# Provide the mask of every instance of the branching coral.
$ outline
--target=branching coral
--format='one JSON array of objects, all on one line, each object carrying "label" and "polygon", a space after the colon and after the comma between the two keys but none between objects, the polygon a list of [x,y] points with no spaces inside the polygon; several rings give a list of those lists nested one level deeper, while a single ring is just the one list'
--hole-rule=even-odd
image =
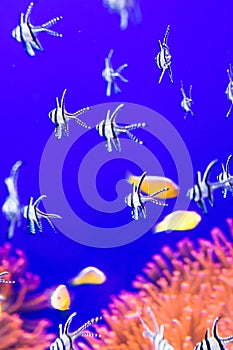
[{"label": "branching coral", "polygon": [[0,273],[4,271],[8,271],[8,275],[4,279],[15,280],[15,284],[0,284],[0,350],[9,350],[13,349],[22,350],[28,350],[33,348],[35,350],[42,350],[46,349],[54,338],[53,334],[46,334],[45,332],[46,328],[50,325],[49,321],[45,320],[34,321],[21,318],[20,312],[29,312],[39,310],[47,306],[47,298],[44,294],[38,295],[33,295],[29,296],[28,294],[35,291],[38,287],[40,282],[39,276],[33,275],[32,273],[26,272],[27,264],[27,260],[24,254],[21,250],[16,250],[17,256],[11,255],[11,244],[5,244],[4,247],[0,248]]},{"label": "branching coral", "polygon": [[[136,281],[132,284],[139,291],[135,293],[122,292],[118,297],[113,297],[113,302],[109,305],[110,311],[103,310],[103,316],[109,326],[96,326],[96,331],[103,336],[101,340],[92,339],[88,340],[93,349],[112,350],[152,350],[149,340],[142,337],[143,329],[139,318],[140,314],[149,327],[154,328],[146,310],[146,306],[150,306],[157,319],[159,325],[165,325],[165,337],[176,350],[193,350],[196,344],[203,339],[207,328],[212,326],[214,319],[218,316],[222,316],[218,325],[219,334],[222,338],[233,334],[233,245],[218,227],[211,231],[213,241],[199,239],[197,248],[189,239],[185,238],[176,245],[178,249],[174,251],[168,246],[162,247],[162,255],[153,255],[153,262],[149,262],[144,270],[145,276],[137,276]],[[227,222],[232,236],[233,236],[233,220],[228,218]],[[90,349],[87,345],[79,343],[81,349]],[[229,344],[227,348],[233,350],[233,345]]]}]

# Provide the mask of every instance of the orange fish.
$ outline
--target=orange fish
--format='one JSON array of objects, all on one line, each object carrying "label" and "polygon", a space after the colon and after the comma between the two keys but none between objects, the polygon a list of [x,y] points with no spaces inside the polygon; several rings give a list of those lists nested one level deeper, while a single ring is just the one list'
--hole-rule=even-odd
[{"label": "orange fish", "polygon": [[106,277],[104,273],[100,270],[99,269],[92,266],[84,268],[76,277],[74,277],[70,282],[71,284],[75,286],[77,285],[86,284],[101,284],[105,282],[106,281]]},{"label": "orange fish", "polygon": [[52,294],[51,299],[50,297],[51,302],[51,306],[55,309],[62,310],[68,310],[70,306],[70,296],[68,291],[65,285],[59,285]]},{"label": "orange fish", "polygon": [[166,231],[168,232],[171,231],[184,231],[193,229],[200,223],[201,219],[202,219],[200,215],[194,211],[190,211],[180,210],[171,213],[165,217],[162,221],[155,226],[155,233]]}]

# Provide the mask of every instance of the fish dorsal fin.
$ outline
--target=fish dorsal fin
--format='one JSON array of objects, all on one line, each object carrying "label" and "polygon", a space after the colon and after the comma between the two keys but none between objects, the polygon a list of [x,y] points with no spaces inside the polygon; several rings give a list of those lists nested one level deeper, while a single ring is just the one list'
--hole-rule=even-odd
[{"label": "fish dorsal fin", "polygon": [[58,97],[56,97],[56,108],[59,109],[60,107],[60,105]]},{"label": "fish dorsal fin", "polygon": [[208,184],[208,180],[210,172],[212,168],[218,161],[216,158],[215,160],[210,163],[207,167],[205,171],[203,176],[203,180],[202,180],[204,183]]},{"label": "fish dorsal fin", "polygon": [[70,315],[65,324],[64,329],[64,334],[69,335],[69,331],[68,331],[70,324],[71,323],[73,318],[75,317],[77,313],[75,311],[74,313]]},{"label": "fish dorsal fin", "polygon": [[116,117],[119,112],[124,106],[124,104],[120,104],[115,110],[112,114],[110,118],[110,121],[113,122],[114,122]]},{"label": "fish dorsal fin", "polygon": [[67,89],[65,89],[62,96],[61,103],[61,107],[64,112],[65,110],[65,96]]},{"label": "fish dorsal fin", "polygon": [[165,44],[167,44],[168,37],[170,29],[170,25],[168,25],[166,31],[163,42]]},{"label": "fish dorsal fin", "polygon": [[189,97],[191,101],[192,99],[192,85],[190,85],[189,93]]},{"label": "fish dorsal fin", "polygon": [[30,16],[32,11],[33,5],[34,7],[34,3],[32,2],[31,2],[28,7],[27,11],[25,15],[25,22],[28,23],[30,22]]},{"label": "fish dorsal fin", "polygon": [[147,173],[148,172],[144,172],[141,176],[138,183],[137,188],[137,193],[139,193],[141,188],[142,183]]},{"label": "fish dorsal fin", "polygon": [[47,196],[45,195],[41,195],[34,203],[34,207],[36,208],[43,199],[47,198]]},{"label": "fish dorsal fin", "polygon": [[229,155],[229,156],[226,163],[226,172],[228,176],[230,175],[229,170],[229,166],[232,156],[233,155]]}]

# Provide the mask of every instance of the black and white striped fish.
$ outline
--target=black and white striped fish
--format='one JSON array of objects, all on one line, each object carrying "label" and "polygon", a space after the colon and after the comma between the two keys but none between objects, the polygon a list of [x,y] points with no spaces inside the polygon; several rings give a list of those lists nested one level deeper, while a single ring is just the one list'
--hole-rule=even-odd
[{"label": "black and white striped fish", "polygon": [[121,132],[127,135],[129,139],[130,139],[135,142],[141,144],[143,144],[143,142],[133,135],[129,130],[134,130],[138,128],[144,127],[147,125],[144,123],[139,123],[122,126],[119,126],[115,121],[116,117],[119,112],[124,106],[124,104],[120,104],[110,116],[110,110],[108,110],[107,114],[105,119],[103,120],[98,124],[97,123],[96,129],[101,137],[103,137],[105,140],[106,147],[108,152],[112,152],[112,145],[114,146],[116,150],[120,152],[121,150],[120,142],[118,136]]},{"label": "black and white striped fish", "polygon": [[219,317],[217,317],[214,321],[212,329],[212,335],[210,338],[209,330],[208,328],[205,334],[205,338],[195,346],[194,350],[224,350],[226,349],[225,346],[226,345],[233,342],[233,336],[230,336],[225,338],[219,337],[217,330],[217,324],[219,320]]},{"label": "black and white striped fish", "polygon": [[229,79],[229,82],[227,88],[225,92],[227,96],[228,99],[231,103],[230,107],[226,116],[226,118],[228,118],[231,112],[233,103],[233,76],[232,67],[230,63],[229,69],[227,71]]},{"label": "black and white striped fish", "polygon": [[213,198],[213,189],[209,181],[209,176],[213,166],[219,161],[215,160],[209,164],[204,173],[204,175],[202,179],[201,177],[201,173],[199,170],[197,173],[196,182],[195,184],[192,188],[188,190],[187,196],[188,196],[190,200],[195,201],[205,214],[207,213],[207,211],[204,199],[207,197],[212,207],[214,205]]},{"label": "black and white striped fish", "polygon": [[8,271],[3,271],[5,272],[1,272],[0,275],[0,283],[11,284],[16,282],[11,280],[7,280],[1,277],[5,277],[3,276],[8,275]]},{"label": "black and white striped fish", "polygon": [[223,184],[223,190],[222,188],[223,197],[226,198],[227,194],[228,190],[229,191],[233,192],[233,178],[230,174],[229,167],[230,160],[232,159],[232,155],[230,155],[227,160],[226,165],[226,167],[225,168],[223,163],[222,166],[222,172],[217,176],[217,180],[218,180],[220,184]]},{"label": "black and white striped fish", "polygon": [[57,139],[60,139],[62,136],[62,130],[65,130],[64,131],[67,136],[69,135],[69,131],[68,122],[71,120],[75,121],[77,124],[90,130],[90,126],[89,126],[78,118],[78,116],[84,113],[89,110],[90,110],[90,107],[85,108],[81,109],[74,113],[68,113],[65,108],[65,95],[67,90],[65,89],[62,96],[61,103],[60,105],[58,98],[56,98],[56,104],[57,104],[56,108],[49,112],[49,117],[51,120],[55,125],[55,130],[54,132]]},{"label": "black and white striped fish", "polygon": [[57,17],[39,26],[33,26],[30,21],[31,14],[34,4],[35,3],[31,2],[28,7],[25,15],[21,12],[20,19],[20,23],[14,30],[13,28],[12,34],[13,38],[22,43],[25,50],[29,56],[35,56],[34,48],[39,51],[44,51],[36,35],[41,32],[45,32],[53,36],[61,37],[63,35],[49,29],[48,29],[62,19],[62,16]]},{"label": "black and white striped fish", "polygon": [[191,93],[192,89],[192,85],[190,86],[189,93],[189,97],[186,96],[183,86],[183,82],[181,80],[181,92],[183,96],[183,100],[181,101],[181,105],[185,112],[184,120],[185,119],[187,118],[187,113],[190,113],[193,117],[194,115],[192,109],[193,99],[192,101]]},{"label": "black and white striped fish", "polygon": [[100,337],[99,335],[91,332],[87,332],[86,329],[97,322],[103,318],[101,317],[96,317],[88,321],[83,325],[76,331],[71,333],[69,331],[69,327],[71,322],[73,318],[76,314],[76,312],[72,314],[71,314],[65,324],[64,329],[63,331],[62,326],[62,324],[59,325],[59,335],[57,339],[50,345],[50,350],[73,350],[75,349],[74,342],[76,338],[80,336],[83,337]]},{"label": "black and white striped fish", "polygon": [[145,171],[140,178],[137,187],[134,183],[132,186],[132,190],[130,194],[126,197],[125,198],[125,202],[128,206],[132,208],[132,217],[134,220],[138,220],[140,216],[143,216],[146,220],[146,209],[144,203],[149,202],[160,205],[167,206],[167,204],[156,199],[156,195],[160,194],[160,193],[168,190],[168,188],[161,189],[161,190],[156,192],[151,195],[143,196],[140,190],[141,190],[141,186],[144,179],[147,173]]},{"label": "black and white striped fish", "polygon": [[169,76],[172,83],[173,83],[173,79],[171,67],[171,57],[167,43],[167,41],[170,29],[170,25],[168,25],[164,38],[163,42],[161,43],[160,39],[158,42],[160,51],[157,55],[156,58],[157,65],[162,71],[159,79],[159,83],[160,83],[166,70],[168,70]]},{"label": "black and white striped fish", "polygon": [[148,314],[149,314],[154,326],[154,331],[151,331],[144,321],[143,321],[141,317],[140,319],[144,329],[143,336],[150,339],[151,342],[154,347],[155,350],[174,350],[174,348],[170,345],[166,339],[164,339],[164,327],[165,326],[161,325],[159,330],[158,324],[154,315],[154,314],[149,306],[147,309]]},{"label": "black and white striped fish", "polygon": [[23,217],[27,219],[29,232],[33,234],[35,234],[35,224],[40,232],[42,232],[42,229],[41,218],[43,218],[47,220],[53,230],[56,232],[55,228],[51,220],[49,219],[56,218],[62,219],[59,215],[54,214],[50,214],[42,212],[38,207],[39,203],[44,199],[46,198],[46,195],[41,195],[33,204],[33,197],[30,197],[29,204],[23,208]]},{"label": "black and white striped fish", "polygon": [[15,225],[20,226],[21,222],[21,213],[20,204],[17,187],[18,172],[22,164],[22,161],[17,161],[13,166],[9,177],[5,179],[5,183],[9,194],[4,203],[2,207],[2,211],[6,218],[9,222],[8,229],[8,237],[9,239],[13,237],[15,228]]}]

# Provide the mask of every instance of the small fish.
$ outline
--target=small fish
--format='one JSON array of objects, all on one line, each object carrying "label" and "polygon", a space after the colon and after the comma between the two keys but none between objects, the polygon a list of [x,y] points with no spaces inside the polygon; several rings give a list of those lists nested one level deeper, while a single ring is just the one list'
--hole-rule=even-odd
[{"label": "small fish", "polygon": [[201,177],[201,173],[199,170],[197,173],[196,182],[194,186],[192,188],[188,190],[187,195],[188,196],[190,200],[195,201],[197,204],[202,210],[204,214],[207,214],[207,211],[204,199],[207,197],[212,207],[214,205],[213,198],[213,191],[214,187],[212,187],[209,181],[209,176],[211,171],[213,167],[218,161],[214,159],[207,167],[204,173],[204,175],[202,179]]},{"label": "small fish", "polygon": [[62,131],[63,129],[67,137],[69,134],[68,122],[71,120],[75,121],[77,124],[85,128],[90,129],[90,126],[89,126],[78,118],[77,117],[82,114],[91,109],[89,107],[81,109],[74,113],[68,113],[65,108],[65,95],[67,90],[65,89],[63,93],[61,101],[61,106],[57,97],[56,100],[57,107],[50,112],[49,113],[49,117],[51,120],[55,125],[55,130],[54,132],[57,139],[61,139],[62,135]]},{"label": "small fish", "polygon": [[229,80],[229,82],[227,88],[225,92],[225,95],[226,93],[228,99],[231,103],[230,107],[226,116],[226,118],[228,118],[231,112],[232,107],[233,103],[233,76],[232,67],[230,63],[229,68],[227,71]]},{"label": "small fish", "polygon": [[193,101],[191,95],[192,89],[192,85],[190,85],[189,93],[189,97],[186,96],[183,86],[183,82],[181,80],[181,92],[183,96],[183,100],[181,101],[181,105],[185,112],[184,120],[185,119],[187,118],[187,114],[190,113],[194,118],[193,110],[192,112],[192,107]]},{"label": "small fish", "polygon": [[146,209],[144,205],[144,203],[149,202],[160,205],[167,206],[167,204],[163,202],[158,201],[156,198],[157,195],[162,192],[168,190],[168,188],[165,188],[161,189],[157,192],[149,196],[143,196],[141,192],[141,186],[146,175],[145,171],[141,176],[140,178],[137,187],[134,183],[132,186],[132,190],[130,194],[126,197],[125,198],[125,202],[128,206],[132,208],[132,209],[131,213],[134,220],[138,220],[139,216],[143,216],[146,220]]},{"label": "small fish", "polygon": [[1,272],[0,275],[0,283],[4,283],[8,284],[15,283],[15,281],[9,280],[7,280],[1,277],[5,277],[3,276],[8,275],[8,271],[3,271],[5,272]]},{"label": "small fish", "polygon": [[229,192],[230,190],[233,194],[233,185],[232,183],[233,179],[231,175],[230,174],[229,168],[229,164],[232,158],[232,155],[230,155],[227,160],[226,165],[226,167],[225,168],[223,163],[222,166],[222,171],[217,177],[217,179],[221,185],[222,182],[224,185],[223,190],[222,188],[223,197],[226,198],[228,190]]},{"label": "small fish", "polygon": [[62,311],[65,310],[68,310],[70,306],[70,296],[68,291],[65,285],[59,285],[52,294],[51,299],[50,297],[51,305],[54,309],[57,309]]},{"label": "small fish", "polygon": [[170,25],[168,25],[164,38],[163,43],[161,43],[160,39],[159,42],[158,40],[160,52],[157,55],[155,59],[157,63],[157,65],[162,71],[162,72],[159,79],[159,83],[160,83],[166,70],[168,70],[169,76],[172,83],[173,83],[173,80],[171,66],[171,57],[167,43],[167,41],[170,29]]},{"label": "small fish", "polygon": [[149,338],[155,350],[174,350],[174,348],[170,345],[166,339],[164,339],[164,325],[161,325],[159,330],[158,324],[154,315],[154,314],[149,306],[147,309],[147,311],[153,323],[154,329],[154,331],[151,331],[141,317],[140,320],[143,326],[144,330],[143,335],[145,338]]},{"label": "small fish", "polygon": [[194,211],[179,210],[179,211],[172,212],[172,213],[168,215],[159,223],[155,226],[155,231],[156,233],[166,231],[171,231],[175,230],[180,231],[184,231],[193,229],[198,225],[201,220],[201,216],[197,213]]},{"label": "small fish", "polygon": [[62,19],[62,16],[57,17],[39,26],[33,26],[30,21],[31,14],[34,4],[35,3],[31,2],[28,7],[25,15],[21,12],[20,19],[20,23],[12,32],[12,37],[18,41],[22,43],[25,50],[29,56],[35,56],[34,49],[40,51],[44,51],[36,35],[41,32],[45,32],[53,36],[61,37],[63,35],[49,29],[48,29]]},{"label": "small fish", "polygon": [[104,273],[102,271],[95,267],[90,266],[90,267],[85,268],[74,278],[70,281],[72,285],[77,286],[75,285],[88,284],[102,284],[106,281],[106,277]]},{"label": "small fish", "polygon": [[50,214],[42,212],[38,207],[39,203],[48,196],[44,195],[41,195],[33,204],[33,197],[30,197],[29,204],[23,208],[23,217],[27,219],[29,232],[33,234],[35,234],[35,222],[39,231],[42,232],[42,227],[41,220],[39,219],[43,218],[47,220],[54,232],[56,232],[55,228],[51,220],[49,219],[53,218],[57,218],[61,219],[62,218],[58,215],[54,214]]},{"label": "small fish", "polygon": [[219,337],[217,330],[217,324],[219,320],[219,317],[217,317],[214,321],[212,329],[212,335],[210,338],[209,330],[208,328],[205,334],[205,338],[195,346],[194,350],[226,350],[225,345],[233,342],[233,336],[229,336],[225,338]]},{"label": "small fish", "polygon": [[8,238],[10,239],[14,236],[15,225],[20,226],[21,222],[21,213],[20,204],[17,187],[18,172],[22,164],[22,161],[17,161],[13,166],[9,177],[5,179],[5,183],[7,187],[9,194],[4,203],[2,207],[2,211],[6,218],[9,222],[8,231]]},{"label": "small fish", "polygon": [[78,330],[71,333],[69,331],[69,327],[71,322],[73,318],[76,314],[76,312],[74,312],[74,313],[70,315],[65,324],[64,329],[63,331],[62,326],[62,324],[59,324],[59,334],[55,341],[50,345],[50,350],[71,350],[75,349],[74,344],[75,339],[80,336],[85,337],[100,337],[99,335],[91,332],[87,332],[86,329],[97,322],[103,318],[101,317],[96,317],[88,321],[79,328]]},{"label": "small fish", "polygon": [[[144,179],[142,184],[141,185],[141,191],[149,195],[151,195],[156,192],[160,190],[162,188],[168,188],[167,192],[162,192],[155,197],[162,199],[171,198],[175,198],[178,196],[179,192],[179,187],[170,179],[165,177],[157,176],[149,176],[147,175]],[[138,185],[139,179],[140,177],[129,174],[127,177],[127,181],[131,184],[133,184]]]},{"label": "small fish", "polygon": [[121,91],[116,82],[116,78],[118,78],[122,81],[127,83],[129,81],[121,75],[122,70],[126,68],[129,65],[125,64],[121,65],[116,71],[113,69],[111,62],[112,55],[114,51],[112,50],[110,50],[110,51],[107,58],[105,58],[105,68],[102,72],[102,76],[105,80],[107,83],[106,96],[108,96],[108,98],[111,94],[111,90],[112,84],[114,87],[114,92],[116,93],[120,93]]},{"label": "small fish", "polygon": [[122,126],[119,126],[115,121],[116,117],[119,112],[124,106],[124,104],[120,104],[110,116],[110,110],[108,110],[107,114],[105,119],[103,120],[98,124],[97,123],[96,129],[101,137],[103,137],[105,140],[106,147],[108,152],[112,152],[112,143],[116,150],[120,152],[121,150],[120,142],[118,136],[121,132],[127,135],[129,139],[130,139],[135,142],[140,144],[144,143],[141,141],[132,134],[129,130],[134,130],[138,128],[145,127],[146,123],[140,123]]}]

